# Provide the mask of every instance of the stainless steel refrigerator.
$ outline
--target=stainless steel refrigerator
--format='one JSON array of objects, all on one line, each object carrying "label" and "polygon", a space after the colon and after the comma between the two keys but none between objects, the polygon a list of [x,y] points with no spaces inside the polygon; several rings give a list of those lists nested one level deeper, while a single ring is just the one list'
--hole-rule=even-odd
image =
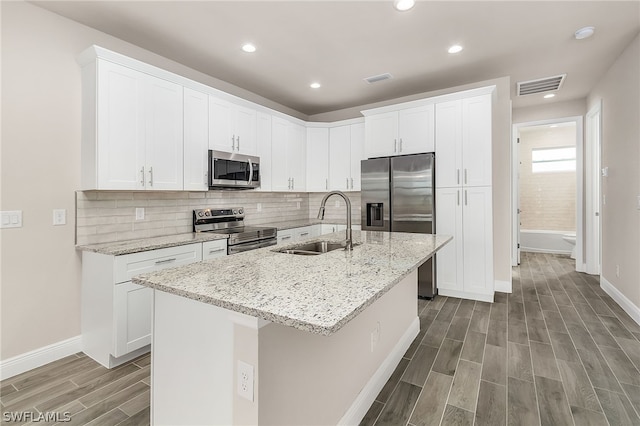
[{"label": "stainless steel refrigerator", "polygon": [[[370,159],[361,161],[361,225],[363,230],[376,231],[421,233],[432,234],[435,228],[435,157],[433,153],[420,154]],[[435,256],[422,265],[418,270],[418,296],[424,298],[433,298],[437,293],[435,275]]]}]

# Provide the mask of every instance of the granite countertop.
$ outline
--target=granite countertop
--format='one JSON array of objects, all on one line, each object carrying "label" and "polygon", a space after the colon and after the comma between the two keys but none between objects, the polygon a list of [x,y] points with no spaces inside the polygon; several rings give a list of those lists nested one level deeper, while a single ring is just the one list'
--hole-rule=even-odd
[{"label": "granite countertop", "polygon": [[76,248],[83,251],[89,251],[114,256],[130,254],[145,251],[196,243],[200,243],[213,240],[225,239],[229,238],[227,234],[206,233],[186,233],[180,234],[116,242],[77,246]]},{"label": "granite countertop", "polygon": [[[134,283],[242,313],[317,334],[329,335],[337,331],[430,257],[434,252],[448,242],[452,237],[427,234],[393,233],[364,231],[353,231],[354,243],[359,244],[350,251],[338,250],[315,256],[305,256],[277,253],[272,250],[284,247],[294,247],[305,243],[282,244],[138,276],[133,278]],[[342,241],[344,233],[338,232],[315,239]]]}]

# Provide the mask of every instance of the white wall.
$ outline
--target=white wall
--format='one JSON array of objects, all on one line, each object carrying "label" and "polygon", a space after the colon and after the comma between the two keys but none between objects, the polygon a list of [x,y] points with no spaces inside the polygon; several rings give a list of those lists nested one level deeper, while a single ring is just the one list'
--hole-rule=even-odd
[{"label": "white wall", "polygon": [[[635,306],[640,317],[640,233],[640,206],[638,206],[640,194],[640,34],[626,49],[592,90],[588,97],[589,109],[602,99],[602,167],[609,167],[609,176],[602,179],[601,193],[607,200],[601,211],[602,243],[602,277],[608,281]],[[616,265],[619,265],[620,276],[616,276]]]}]

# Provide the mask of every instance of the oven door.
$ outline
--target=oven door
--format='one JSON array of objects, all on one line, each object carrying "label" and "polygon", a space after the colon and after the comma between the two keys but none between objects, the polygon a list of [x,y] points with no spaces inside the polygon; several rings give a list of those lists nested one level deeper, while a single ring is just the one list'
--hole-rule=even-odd
[{"label": "oven door", "polygon": [[208,172],[209,180],[209,188],[248,189],[259,188],[260,184],[260,172],[259,157],[209,150],[209,168]]},{"label": "oven door", "polygon": [[278,239],[274,238],[269,239],[247,243],[243,243],[235,245],[228,246],[228,255],[239,253],[256,249],[266,247],[272,246],[277,244],[277,240]]}]

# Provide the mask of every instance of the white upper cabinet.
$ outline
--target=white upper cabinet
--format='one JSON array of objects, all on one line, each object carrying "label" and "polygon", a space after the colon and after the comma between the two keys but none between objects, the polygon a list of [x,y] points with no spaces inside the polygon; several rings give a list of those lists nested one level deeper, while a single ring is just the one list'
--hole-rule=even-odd
[{"label": "white upper cabinet", "polygon": [[185,87],[184,92],[184,190],[203,191],[208,190],[208,166],[207,162],[208,156],[208,95],[204,93],[193,90]]},{"label": "white upper cabinet", "polygon": [[366,158],[364,154],[365,138],[365,127],[364,123],[358,123],[350,126],[351,130],[350,156],[351,184],[351,190],[356,191],[361,191],[361,161]]},{"label": "white upper cabinet", "polygon": [[434,108],[433,103],[421,106],[377,114],[369,115],[365,118],[366,148],[365,153],[367,158],[410,154],[434,151]]},{"label": "white upper cabinet", "polygon": [[272,148],[271,169],[272,191],[305,191],[306,171],[306,132],[304,127],[298,124],[283,119],[278,117],[272,117]]},{"label": "white upper cabinet", "polygon": [[214,96],[209,96],[209,149],[230,152],[236,152],[249,155],[257,155],[256,130],[256,120],[257,114],[255,110],[234,104]]},{"label": "white upper cabinet", "polygon": [[82,189],[129,190],[183,190],[183,86],[107,61],[99,59],[83,67],[83,102]]},{"label": "white upper cabinet", "polygon": [[471,186],[490,186],[492,181],[491,176],[491,155],[492,151],[491,136],[491,94],[473,97],[436,104],[436,156],[437,160],[436,175],[436,187]]},{"label": "white upper cabinet", "polygon": [[257,114],[257,133],[256,138],[257,142],[258,156],[260,159],[260,176],[261,182],[259,191],[272,191],[272,119],[270,114],[259,112]]},{"label": "white upper cabinet", "polygon": [[364,123],[358,123],[356,124],[333,127],[330,130],[329,163],[330,167],[329,176],[329,190],[356,191],[360,191],[360,163],[364,156],[363,152],[364,144]]},{"label": "white upper cabinet", "polygon": [[329,128],[313,128],[307,128],[307,182],[307,191],[312,192],[317,192],[326,191],[329,187]]}]

